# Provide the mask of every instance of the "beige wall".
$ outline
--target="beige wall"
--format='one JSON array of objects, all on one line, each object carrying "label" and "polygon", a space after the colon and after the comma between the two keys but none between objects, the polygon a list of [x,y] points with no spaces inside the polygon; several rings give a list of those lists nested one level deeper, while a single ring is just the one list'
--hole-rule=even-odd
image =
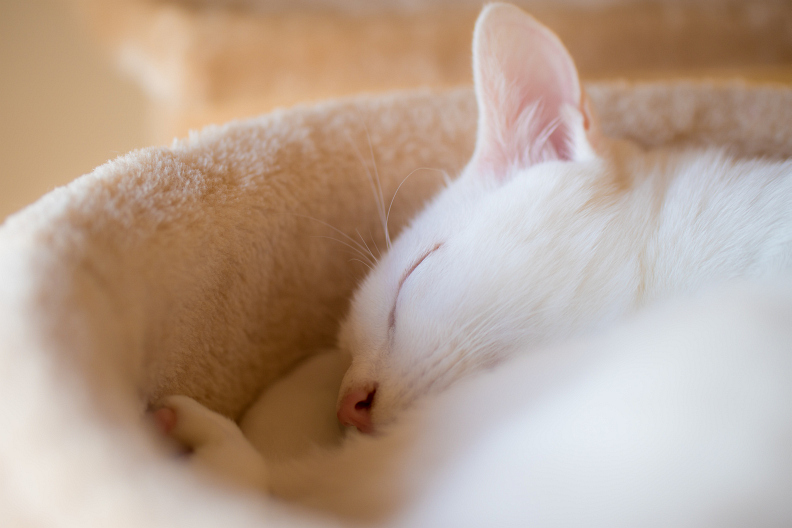
[{"label": "beige wall", "polygon": [[139,88],[118,74],[66,5],[57,0],[0,0],[0,221],[56,186],[62,185],[104,162],[132,149],[147,145],[146,101]]}]

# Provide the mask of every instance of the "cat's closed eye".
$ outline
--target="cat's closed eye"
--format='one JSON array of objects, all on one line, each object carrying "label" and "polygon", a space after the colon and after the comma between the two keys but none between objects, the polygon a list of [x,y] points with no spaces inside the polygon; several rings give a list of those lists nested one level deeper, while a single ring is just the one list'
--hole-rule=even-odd
[{"label": "cat's closed eye", "polygon": [[441,243],[437,243],[429,250],[418,259],[415,262],[404,274],[400,280],[397,290],[392,309],[391,310],[389,318],[389,328],[393,328],[395,324],[395,313],[399,295],[403,285],[407,279],[427,257],[444,245]]}]

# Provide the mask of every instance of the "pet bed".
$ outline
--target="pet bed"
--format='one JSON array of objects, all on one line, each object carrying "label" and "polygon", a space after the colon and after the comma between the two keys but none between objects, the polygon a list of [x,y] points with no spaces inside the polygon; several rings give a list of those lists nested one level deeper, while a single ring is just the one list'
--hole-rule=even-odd
[{"label": "pet bed", "polygon": [[[234,492],[191,474],[163,454],[141,416],[149,403],[168,393],[184,393],[229,416],[238,417],[263,387],[311,352],[330,345],[352,288],[366,270],[342,243],[347,236],[383,247],[383,231],[371,183],[379,178],[386,205],[406,176],[387,221],[393,235],[448,176],[457,175],[473,148],[476,111],[472,92],[466,89],[440,93],[423,92],[354,99],[295,109],[206,129],[165,148],[150,148],[127,154],[52,192],[5,222],[0,229],[0,526],[79,526],[132,527],[297,525],[292,507],[263,497]],[[743,156],[792,157],[792,89],[742,84],[624,84],[589,84],[589,94],[607,134],[631,138],[643,144],[720,144]],[[306,515],[304,525],[323,521]]]}]

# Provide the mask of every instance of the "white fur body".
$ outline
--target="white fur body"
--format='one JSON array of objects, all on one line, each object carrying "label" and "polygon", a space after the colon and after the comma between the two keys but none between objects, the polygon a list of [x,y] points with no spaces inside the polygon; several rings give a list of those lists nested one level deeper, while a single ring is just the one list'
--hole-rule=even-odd
[{"label": "white fur body", "polygon": [[[354,435],[340,448],[319,450],[292,461],[256,459],[242,435],[228,435],[223,447],[227,460],[214,458],[212,445],[176,429],[174,436],[198,446],[190,463],[241,485],[251,486],[326,514],[346,520],[385,526],[721,526],[725,525],[784,526],[792,521],[792,345],[792,280],[777,280],[732,285],[696,298],[663,303],[595,335],[541,348],[455,386],[409,410],[379,436]],[[166,401],[184,417],[197,417],[207,423],[222,418],[187,398],[176,396]],[[317,433],[312,425],[294,438],[301,443]],[[249,457],[245,464],[234,463],[241,453]],[[284,411],[300,412],[284,400]],[[295,519],[311,520],[297,511]],[[297,381],[295,392],[305,390]]]},{"label": "white fur body", "polygon": [[[339,392],[339,416],[354,416],[379,434],[349,438],[340,449],[314,449],[299,460],[262,459],[233,424],[183,396],[164,401],[179,417],[171,435],[194,448],[193,462],[239,482],[345,518],[395,526],[704,526],[725,524],[780,525],[792,523],[792,250],[792,161],[736,160],[721,150],[643,150],[636,145],[599,136],[569,56],[553,34],[512,6],[486,7],[476,27],[474,58],[480,118],[476,152],[466,170],[411,223],[357,291],[339,338],[339,348],[353,359]],[[258,430],[299,412],[289,397],[287,380],[281,409],[262,404]],[[307,425],[298,444],[304,454],[307,437],[332,444],[333,432]],[[291,387],[305,395],[304,373],[296,372]],[[358,394],[370,396],[363,409],[355,405]]]},{"label": "white fur body", "polygon": [[[659,299],[685,294],[735,278],[767,276],[789,269],[792,252],[792,162],[736,161],[718,151],[658,151],[646,153],[622,142],[610,149],[613,157],[576,163],[552,162],[536,165],[502,185],[487,185],[475,174],[463,174],[419,216],[357,293],[352,313],[342,334],[344,346],[355,358],[346,383],[354,383],[357,378],[375,377],[379,383],[374,418],[387,422],[408,403],[432,389],[442,389],[460,376],[498,361],[515,352],[527,352],[543,344],[599,328]],[[399,273],[440,241],[444,245],[425,259],[404,284],[399,295],[393,334],[387,325],[387,313],[394,304]]]}]

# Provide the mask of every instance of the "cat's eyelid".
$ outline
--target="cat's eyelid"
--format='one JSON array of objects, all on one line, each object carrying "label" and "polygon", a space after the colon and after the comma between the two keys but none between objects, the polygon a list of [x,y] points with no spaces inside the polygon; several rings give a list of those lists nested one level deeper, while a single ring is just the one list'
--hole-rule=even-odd
[{"label": "cat's eyelid", "polygon": [[402,277],[399,284],[397,291],[397,296],[403,284],[406,280],[419,265],[432,253],[441,247],[443,243],[436,243],[433,248],[428,251],[413,264],[405,273]]},{"label": "cat's eyelid", "polygon": [[389,315],[389,329],[392,329],[395,325],[395,316],[396,304],[398,300],[399,294],[405,281],[422,262],[432,253],[441,247],[444,243],[436,243],[433,247],[422,256],[404,273],[399,282],[392,309]]}]

